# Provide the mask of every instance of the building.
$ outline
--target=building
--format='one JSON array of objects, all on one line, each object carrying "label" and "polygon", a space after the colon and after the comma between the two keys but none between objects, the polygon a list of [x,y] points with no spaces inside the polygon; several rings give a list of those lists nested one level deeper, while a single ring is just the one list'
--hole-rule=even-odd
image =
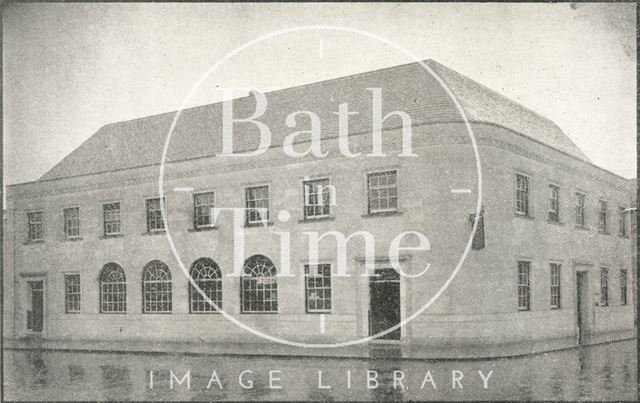
[{"label": "building", "polygon": [[[375,334],[406,319],[436,295],[460,259],[471,234],[477,206],[478,174],[471,139],[462,117],[442,87],[420,64],[414,63],[268,93],[268,109],[259,119],[272,129],[270,148],[256,157],[223,157],[221,151],[220,103],[183,110],[169,144],[164,175],[167,225],[179,256],[205,293],[230,315],[246,325],[270,335],[304,343],[344,342]],[[552,121],[433,61],[426,61],[456,97],[470,121],[482,166],[482,212],[471,248],[458,275],[427,310],[383,337],[387,343],[399,342],[408,355],[430,348],[458,348],[458,354],[492,355],[538,351],[627,338],[634,336],[634,282],[630,209],[635,203],[635,184],[594,165]],[[45,340],[265,342],[261,338],[231,323],[190,286],[169,246],[159,198],[158,181],[161,157],[168,130],[175,116],[173,112],[105,126],[37,181],[8,186],[5,240],[5,337],[19,339],[34,335]],[[328,156],[291,158],[282,151],[285,138],[295,130],[285,122],[287,114],[300,110],[315,111],[322,123],[322,150]],[[336,277],[337,242],[330,237],[319,242],[319,266],[309,265],[306,231],[370,232],[375,241],[374,277],[361,276],[366,266],[364,237],[349,239],[346,260],[351,277]],[[230,214],[212,218],[210,207],[265,207],[245,215],[245,258],[242,277],[233,277],[233,220]],[[399,232],[423,230],[432,244],[429,252],[405,249],[397,257],[404,273],[418,273],[430,263],[432,269],[413,279],[390,269],[389,245]],[[366,157],[374,152],[372,88],[382,88],[384,121],[382,146],[387,157]],[[348,151],[362,156],[347,159],[339,139],[338,105],[347,102],[355,114],[349,115]],[[245,123],[235,138],[234,151],[247,152],[258,148],[257,126]],[[393,111],[405,111],[410,117],[414,157],[402,157],[404,118]],[[257,106],[251,96],[233,101],[234,116],[250,117]],[[280,255],[282,234],[289,233],[291,276],[280,276],[284,262]],[[310,146],[300,135],[289,147],[300,152]],[[298,127],[308,127],[308,117],[297,116]],[[335,189],[336,205],[330,204],[331,189]]]}]

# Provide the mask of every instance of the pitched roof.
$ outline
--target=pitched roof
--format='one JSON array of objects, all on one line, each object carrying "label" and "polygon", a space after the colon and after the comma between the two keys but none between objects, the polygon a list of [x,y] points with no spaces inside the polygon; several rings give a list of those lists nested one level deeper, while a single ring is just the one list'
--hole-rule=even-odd
[{"label": "pitched roof", "polygon": [[[286,116],[292,112],[302,110],[312,111],[320,117],[322,137],[334,137],[338,131],[338,119],[334,113],[340,103],[349,102],[349,110],[360,113],[349,117],[349,134],[353,135],[371,131],[371,92],[367,88],[382,88],[383,113],[398,110],[408,111],[415,125],[462,120],[455,106],[439,83],[418,62],[397,66],[266,93],[268,104],[266,112],[258,119],[268,125],[272,132],[272,145],[281,145],[284,138],[292,132],[309,126],[308,117],[298,116],[299,129],[288,128],[285,123]],[[96,133],[38,180],[47,180],[159,164],[168,131],[176,111],[133,120],[108,124],[99,129]],[[589,161],[588,157],[550,120],[482,85],[432,60],[427,60],[427,64],[447,85],[463,107],[470,121],[493,123],[510,129],[582,160]],[[221,151],[222,126],[221,121],[222,103],[216,103],[183,110],[173,133],[166,161],[173,161],[212,156]],[[249,124],[234,125],[234,150],[239,152],[257,149],[259,138],[257,128]],[[233,100],[234,117],[250,117],[255,109],[255,100],[252,96]],[[385,127],[397,126],[399,119],[394,118],[385,120]]]}]

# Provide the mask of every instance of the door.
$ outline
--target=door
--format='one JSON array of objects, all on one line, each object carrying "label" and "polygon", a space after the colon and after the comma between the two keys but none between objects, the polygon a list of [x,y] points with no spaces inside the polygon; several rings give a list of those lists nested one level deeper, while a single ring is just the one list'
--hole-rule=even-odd
[{"label": "door", "polygon": [[37,281],[29,281],[28,283],[30,292],[31,304],[31,310],[27,312],[27,329],[35,333],[41,333],[43,329],[44,313],[44,283],[41,279]]},{"label": "door", "polygon": [[589,333],[589,326],[590,322],[589,313],[589,299],[588,295],[589,291],[588,282],[588,275],[586,271],[576,271],[576,311],[577,319],[578,341],[580,345],[584,344]]},{"label": "door", "polygon": [[[400,303],[400,282],[399,273],[393,269],[375,269],[374,276],[370,277],[370,298],[369,321],[369,329],[370,335],[375,335],[396,325],[401,322]],[[378,339],[393,340],[400,340],[401,334],[401,330],[399,326],[397,329],[382,336]]]}]

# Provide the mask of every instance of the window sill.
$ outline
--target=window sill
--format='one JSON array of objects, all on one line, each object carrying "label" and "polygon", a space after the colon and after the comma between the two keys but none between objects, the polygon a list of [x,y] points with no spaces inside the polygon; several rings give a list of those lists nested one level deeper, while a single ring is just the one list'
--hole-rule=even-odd
[{"label": "window sill", "polygon": [[564,226],[564,223],[560,221],[551,220],[547,219],[547,223],[559,226]]},{"label": "window sill", "polygon": [[194,311],[196,312],[192,311],[188,313],[190,314],[197,315],[206,315],[208,314],[221,315],[221,312],[219,311]]},{"label": "window sill", "polygon": [[610,232],[606,231],[604,231],[598,230],[598,233],[602,235],[611,235]]},{"label": "window sill", "polygon": [[217,226],[208,226],[206,227],[190,228],[186,231],[191,232],[204,232],[211,231],[219,229],[219,227]]},{"label": "window sill", "polygon": [[327,221],[331,221],[335,220],[335,217],[333,216],[322,216],[324,217],[311,218],[307,218],[297,221],[300,223],[309,223]]},{"label": "window sill", "polygon": [[621,239],[629,239],[629,236],[627,235],[619,235],[617,236]]},{"label": "window sill", "polygon": [[577,225],[574,227],[579,230],[585,231],[589,231],[589,228],[585,226]]},{"label": "window sill", "polygon": [[515,217],[518,218],[524,219],[532,221],[536,218],[535,217],[531,215],[527,215],[523,214],[515,213]]},{"label": "window sill", "polygon": [[70,237],[62,239],[64,240],[62,241],[66,242],[70,242],[81,241],[84,239],[81,237]]},{"label": "window sill", "polygon": [[68,314],[77,315],[82,313],[79,311],[68,311],[70,312],[65,312],[65,314]]},{"label": "window sill", "polygon": [[151,231],[143,233],[141,234],[144,236],[165,235],[164,234],[167,232],[164,230],[159,230],[155,231]]},{"label": "window sill", "polygon": [[241,314],[244,315],[272,315],[280,313],[276,311],[270,312],[252,312],[242,311]]},{"label": "window sill", "polygon": [[122,234],[113,234],[111,235],[105,235],[98,238],[101,239],[105,239],[118,238],[122,238],[125,236]]},{"label": "window sill", "polygon": [[273,224],[273,222],[269,222],[271,221],[264,223],[263,222],[251,223],[245,223],[244,227],[247,228],[264,227],[266,223],[266,226],[272,226]]},{"label": "window sill", "polygon": [[329,310],[325,310],[327,311],[306,311],[307,314],[330,314],[333,312]]},{"label": "window sill", "polygon": [[38,240],[29,240],[24,242],[24,245],[39,244],[46,242],[43,240],[45,239],[42,239]]},{"label": "window sill", "polygon": [[386,212],[376,212],[364,214],[360,217],[365,218],[376,218],[381,217],[398,216],[403,214],[403,212],[399,211],[388,211]]}]

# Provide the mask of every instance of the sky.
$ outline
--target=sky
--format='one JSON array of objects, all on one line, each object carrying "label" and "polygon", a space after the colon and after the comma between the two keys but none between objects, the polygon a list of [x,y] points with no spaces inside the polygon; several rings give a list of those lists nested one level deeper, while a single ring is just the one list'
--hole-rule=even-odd
[{"label": "sky", "polygon": [[[105,124],[177,110],[195,85],[211,67],[228,53],[251,40],[274,31],[305,25],[336,25],[374,33],[404,47],[420,59],[433,59],[552,119],[597,165],[629,179],[636,176],[636,78],[635,3],[545,4],[450,3],[430,4],[292,4],[66,3],[8,3],[3,10],[3,168],[5,185],[36,180]],[[269,91],[414,61],[391,47],[361,35],[323,31],[280,35],[243,50],[214,72],[189,101],[189,106],[221,101],[221,87],[249,87]]]}]

